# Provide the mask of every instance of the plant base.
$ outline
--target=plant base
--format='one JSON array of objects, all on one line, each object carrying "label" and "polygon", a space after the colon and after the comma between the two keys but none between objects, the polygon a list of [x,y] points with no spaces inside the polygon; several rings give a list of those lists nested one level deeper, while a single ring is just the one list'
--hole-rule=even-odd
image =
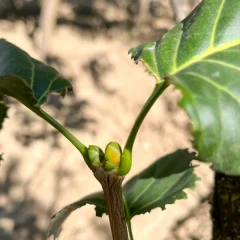
[{"label": "plant base", "polygon": [[104,168],[98,167],[94,173],[94,175],[99,182],[101,183],[107,204],[108,212],[111,228],[113,240],[128,240],[128,233],[126,223],[125,213],[123,201],[122,196],[122,182],[124,178],[125,177],[119,176],[118,177],[115,173],[107,172],[103,169]]},{"label": "plant base", "polygon": [[215,178],[215,186],[214,193],[212,201],[212,208],[213,230],[213,240],[235,240],[240,239],[240,177],[228,176],[220,173],[216,173]]}]

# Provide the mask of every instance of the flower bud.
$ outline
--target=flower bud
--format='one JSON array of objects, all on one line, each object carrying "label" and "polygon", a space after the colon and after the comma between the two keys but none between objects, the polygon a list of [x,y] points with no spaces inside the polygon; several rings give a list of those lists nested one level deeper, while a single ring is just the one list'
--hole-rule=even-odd
[{"label": "flower bud", "polygon": [[115,142],[110,142],[107,146],[105,150],[104,161],[104,168],[106,171],[110,171],[117,170],[119,166],[121,159],[122,152],[121,148],[119,144]]},{"label": "flower bud", "polygon": [[91,167],[94,169],[96,169],[101,163],[103,161],[104,155],[103,151],[99,147],[94,145],[90,145],[88,149],[88,156],[91,163]]}]

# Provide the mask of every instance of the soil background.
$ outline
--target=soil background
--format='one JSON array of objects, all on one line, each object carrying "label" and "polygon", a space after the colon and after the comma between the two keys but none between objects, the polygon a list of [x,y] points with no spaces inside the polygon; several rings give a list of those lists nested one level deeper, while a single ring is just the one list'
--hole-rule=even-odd
[{"label": "soil background", "polygon": [[[128,54],[129,49],[141,43],[159,39],[166,31],[174,26],[174,13],[168,0],[149,1],[145,12],[139,7],[140,1],[83,0],[62,2],[58,10],[57,24],[53,34],[47,61],[72,83],[75,91],[67,95],[64,99],[54,94],[49,97],[44,109],[51,114],[83,142],[87,145],[92,144],[99,145],[104,149],[108,142],[117,141],[123,146],[135,118],[154,87],[155,79],[147,74],[141,64],[135,65]],[[49,125],[13,99],[7,99],[10,106],[8,114],[9,118],[5,121],[3,130],[0,135],[0,151],[5,153],[0,169],[0,240],[46,240],[46,232],[52,215],[65,206],[101,188],[77,151],[68,141]],[[196,173],[203,180],[198,182],[196,191],[186,190],[189,199],[177,201],[175,205],[168,205],[165,211],[158,208],[146,214],[134,217],[132,221],[135,240],[210,240],[211,236],[210,208],[208,202],[213,183],[213,174],[208,165],[197,163]],[[191,136],[189,132],[191,124],[186,115],[177,105],[182,94],[170,87],[156,103],[142,125],[134,147],[133,156],[133,166],[127,180],[149,165],[159,157],[181,148],[191,148]],[[33,1],[15,1],[14,8],[6,4],[12,1],[0,1],[0,36],[22,48],[37,59],[41,59],[41,51],[47,43],[41,43],[42,29],[38,26],[40,7]],[[110,240],[111,236],[107,215],[97,219],[93,206],[88,205],[72,213],[65,223],[59,239]],[[196,3],[189,0],[183,4],[184,11],[189,12]]]}]

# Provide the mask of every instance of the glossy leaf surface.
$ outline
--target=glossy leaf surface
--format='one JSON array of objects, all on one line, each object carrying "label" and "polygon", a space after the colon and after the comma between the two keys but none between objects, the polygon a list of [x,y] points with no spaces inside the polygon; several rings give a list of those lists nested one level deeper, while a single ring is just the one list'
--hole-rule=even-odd
[{"label": "glossy leaf surface", "polygon": [[149,167],[126,183],[123,189],[124,196],[126,204],[126,209],[130,219],[136,215],[143,214],[150,211],[155,208],[159,207],[165,209],[166,204],[172,204],[178,199],[186,199],[187,197],[186,193],[182,191],[187,188],[195,189],[195,182],[200,179],[194,174],[194,167],[190,166],[190,162],[194,159],[195,155],[194,153],[190,153],[186,150],[179,150],[175,152],[159,159]]},{"label": "glossy leaf surface", "polygon": [[194,137],[194,146],[199,151],[199,160],[213,163],[213,170],[230,175],[240,175],[240,67],[240,1],[232,0],[204,0],[188,17],[171,30],[159,41],[146,44],[130,50],[135,61],[142,61],[148,69],[150,74],[154,75],[159,82],[163,81],[166,76],[171,78],[176,87],[180,89],[183,95],[180,106],[184,108],[191,119],[193,124],[192,130]]},{"label": "glossy leaf surface", "polygon": [[92,194],[84,198],[65,207],[60,211],[53,216],[48,230],[48,236],[54,236],[54,239],[58,237],[62,229],[62,225],[64,222],[73,211],[87,204],[95,205],[96,216],[100,217],[105,213],[107,213],[106,205],[103,193],[99,191],[99,193]]},{"label": "glossy leaf surface", "polygon": [[67,89],[71,90],[71,85],[66,79],[62,78],[56,70],[32,58],[24,51],[12,44],[8,42],[3,39],[0,39],[0,94],[7,95],[13,97],[31,109],[34,110],[38,109],[46,100],[47,96],[50,92],[56,92],[64,95]]}]

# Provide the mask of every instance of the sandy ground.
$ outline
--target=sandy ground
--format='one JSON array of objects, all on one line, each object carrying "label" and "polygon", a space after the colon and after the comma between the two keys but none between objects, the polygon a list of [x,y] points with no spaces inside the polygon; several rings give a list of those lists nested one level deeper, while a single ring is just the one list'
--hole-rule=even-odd
[{"label": "sandy ground", "polygon": [[[46,238],[46,230],[52,215],[66,205],[100,189],[100,185],[94,178],[76,149],[50,126],[14,100],[8,99],[11,106],[8,119],[0,136],[0,150],[4,152],[4,161],[1,165],[0,172],[0,239],[7,240],[40,240]],[[133,122],[141,107],[151,92],[154,86],[154,78],[148,76],[143,67],[133,63],[127,53],[130,48],[139,43],[135,40],[127,40],[123,37],[117,38],[107,38],[103,36],[93,37],[85,36],[71,27],[61,26],[56,29],[52,45],[52,54],[58,59],[53,64],[64,76],[70,79],[74,87],[74,94],[67,95],[63,101],[56,95],[51,96],[44,108],[66,126],[87,145],[95,144],[104,148],[109,141],[116,141],[123,145]],[[164,212],[157,208],[150,213],[135,217],[132,222],[135,239],[142,240],[178,240],[188,240],[192,239],[207,240],[211,239],[211,222],[209,216],[208,198],[213,182],[213,174],[207,165],[201,164],[195,171],[202,181],[197,183],[197,191],[185,190],[188,194],[188,200],[177,201],[175,205],[169,205]],[[145,168],[160,156],[172,152],[179,148],[191,148],[191,137],[188,132],[191,125],[186,115],[177,105],[181,94],[176,90],[169,88],[154,106],[144,122],[136,141],[133,154],[133,167],[126,180]],[[95,217],[94,207],[89,205],[78,210],[71,215],[66,222],[60,240],[73,239],[111,239],[107,216],[100,218]],[[28,38],[24,23],[20,21],[13,24],[6,21],[0,21],[0,36],[17,45],[25,50],[35,57],[39,57],[38,47]]]}]

